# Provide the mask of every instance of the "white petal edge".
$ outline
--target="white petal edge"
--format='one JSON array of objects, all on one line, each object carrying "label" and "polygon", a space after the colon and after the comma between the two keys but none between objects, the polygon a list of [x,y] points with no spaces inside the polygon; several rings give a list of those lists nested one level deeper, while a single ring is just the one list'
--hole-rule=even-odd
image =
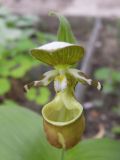
[{"label": "white petal edge", "polygon": [[65,42],[61,42],[55,41],[56,42],[52,42],[41,46],[35,49],[45,50],[49,51],[56,50],[67,47],[72,46],[76,46],[76,45]]}]

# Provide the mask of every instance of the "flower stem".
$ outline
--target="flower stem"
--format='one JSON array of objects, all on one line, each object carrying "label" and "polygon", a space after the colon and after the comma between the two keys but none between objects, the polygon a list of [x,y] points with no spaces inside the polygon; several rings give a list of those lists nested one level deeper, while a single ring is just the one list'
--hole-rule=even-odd
[{"label": "flower stem", "polygon": [[61,154],[61,159],[59,160],[64,160],[65,149],[63,148],[62,147]]}]

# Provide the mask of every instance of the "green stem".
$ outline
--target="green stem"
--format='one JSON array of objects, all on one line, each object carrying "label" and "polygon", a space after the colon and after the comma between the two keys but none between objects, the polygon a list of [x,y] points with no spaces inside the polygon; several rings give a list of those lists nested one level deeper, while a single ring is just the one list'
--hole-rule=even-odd
[{"label": "green stem", "polygon": [[61,151],[61,159],[59,160],[64,160],[65,149],[63,148]]}]

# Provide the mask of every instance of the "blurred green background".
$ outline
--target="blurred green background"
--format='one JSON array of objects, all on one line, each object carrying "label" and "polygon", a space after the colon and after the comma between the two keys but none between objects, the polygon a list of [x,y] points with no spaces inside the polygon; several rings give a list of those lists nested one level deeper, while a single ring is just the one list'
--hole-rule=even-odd
[{"label": "blurred green background", "polygon": [[[5,114],[3,110],[6,108],[6,110],[13,109],[18,107],[31,109],[39,114],[43,105],[50,101],[54,96],[53,83],[48,87],[32,88],[26,95],[23,90],[23,86],[27,83],[40,78],[40,75],[46,71],[50,70],[49,66],[46,65],[34,59],[29,53],[30,49],[39,46],[48,42],[55,41],[58,24],[57,20],[46,15],[27,14],[23,13],[22,14],[16,13],[11,10],[7,6],[0,5],[0,105],[1,109],[0,114],[0,120],[1,118],[0,127],[1,132],[0,136],[2,141],[2,133],[4,136],[4,127],[1,130],[1,126],[3,126],[8,122],[1,121],[4,120],[4,113],[5,115],[6,119],[10,117],[11,111]],[[94,79],[100,80],[103,85],[103,91],[99,92],[95,90],[88,87],[84,94],[82,103],[84,107],[86,118],[86,128],[85,133],[83,139],[94,138],[107,138],[114,139],[119,141],[120,137],[120,53],[120,21],[118,18],[114,19],[106,19],[102,18],[102,24],[103,26],[98,40],[95,45],[95,52],[92,58],[90,59],[91,63],[90,67],[91,71],[90,76]],[[94,25],[95,19],[90,17],[81,17],[69,16],[68,18],[72,26],[73,31],[77,38],[79,43],[86,47],[92,29]],[[44,150],[36,152],[33,156],[37,158],[31,158],[31,160],[37,160]],[[73,154],[68,155],[67,159],[70,160],[74,154],[78,154],[77,151],[73,150]],[[4,160],[18,160],[18,157],[10,158],[8,155]],[[116,150],[120,150],[120,145],[116,145],[112,151]],[[109,147],[109,142],[107,142],[107,139],[104,143]],[[119,158],[116,153],[116,159],[114,160],[119,160],[120,156]],[[88,157],[83,155],[83,160]],[[30,155],[24,160],[30,159]],[[9,131],[9,126],[5,133]],[[84,148],[84,142],[83,145],[83,150],[88,148]],[[44,156],[41,160],[45,160]],[[102,144],[100,144],[101,149],[102,148]],[[110,159],[115,157],[108,157]],[[98,158],[98,160],[104,160],[99,158]],[[2,150],[5,150],[4,146]],[[4,142],[0,142],[1,143],[5,144]],[[39,122],[36,120],[37,124]],[[55,152],[55,157],[57,157]],[[33,114],[32,112],[29,114]],[[98,150],[100,149],[98,146]],[[91,159],[95,156],[91,157]]]}]

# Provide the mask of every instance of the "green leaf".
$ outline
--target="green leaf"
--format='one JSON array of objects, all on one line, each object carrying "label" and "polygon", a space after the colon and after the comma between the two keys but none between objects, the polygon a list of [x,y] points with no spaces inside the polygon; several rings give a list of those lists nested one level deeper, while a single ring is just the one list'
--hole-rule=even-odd
[{"label": "green leaf", "polygon": [[112,77],[114,82],[119,82],[120,84],[120,72],[118,71],[113,71],[112,73]]},{"label": "green leaf", "polygon": [[7,28],[3,28],[5,29],[2,29],[0,33],[3,38],[4,38],[6,42],[10,41],[14,41],[20,38],[21,38],[22,34],[22,31],[19,29]]},{"label": "green leaf", "polygon": [[47,103],[49,99],[50,95],[50,92],[48,88],[46,87],[40,87],[39,91],[39,95],[36,96],[36,102],[41,105],[43,105]]},{"label": "green leaf", "polygon": [[76,40],[71,29],[71,27],[68,21],[65,17],[54,12],[50,12],[50,15],[56,16],[59,20],[60,23],[57,35],[58,41],[68,42],[71,43],[76,43]]},{"label": "green leaf", "polygon": [[106,139],[100,139],[98,140],[89,140],[83,141],[78,145],[74,148],[72,150],[68,151],[68,155],[66,156],[66,160],[120,160],[120,140],[119,142],[117,141]]},{"label": "green leaf", "polygon": [[[0,107],[0,159],[3,160],[59,160],[60,156],[61,150],[56,149],[49,145],[45,137],[45,135],[43,131],[43,122],[41,116],[27,109],[20,107]],[[111,140],[107,139],[100,139],[98,140],[89,140],[83,141],[77,145],[77,146],[72,149],[67,151],[65,154],[65,160],[119,160],[120,158],[120,142],[118,141]]]},{"label": "green leaf", "polygon": [[14,28],[16,23],[18,19],[18,16],[13,14],[8,14],[10,15],[7,15],[5,19],[6,25],[7,27]]},{"label": "green leaf", "polygon": [[0,95],[3,95],[9,91],[11,86],[10,83],[10,81],[8,79],[4,78],[0,78]]},{"label": "green leaf", "polygon": [[26,72],[26,68],[25,70],[24,66],[21,66],[19,67],[14,70],[10,72],[12,73],[10,75],[15,78],[20,78],[24,76]]},{"label": "green leaf", "polygon": [[34,26],[39,20],[40,22],[40,18],[38,16],[32,15],[28,15],[20,17],[19,18],[16,24],[17,27],[29,27]]},{"label": "green leaf", "polygon": [[96,79],[105,80],[109,79],[109,78],[111,75],[111,69],[107,68],[100,68],[99,70],[98,68],[94,74]]},{"label": "green leaf", "polygon": [[22,38],[16,43],[15,50],[18,52],[23,52],[31,48],[34,48],[35,46],[35,45],[32,41],[31,39],[26,38]]},{"label": "green leaf", "polygon": [[120,126],[115,126],[117,127],[113,127],[112,130],[113,133],[120,135]]},{"label": "green leaf", "polygon": [[48,102],[50,96],[50,92],[48,88],[46,87],[40,87],[39,90],[34,89],[36,88],[32,88],[27,92],[26,96],[28,99],[29,100],[34,101],[39,104],[42,105],[43,105]]},{"label": "green leaf", "polygon": [[[0,76],[6,77],[9,76],[10,73],[9,72],[8,66],[6,66],[6,63],[2,64],[2,61],[0,65]],[[4,61],[5,62],[5,61]]]},{"label": "green leaf", "polygon": [[114,88],[113,84],[108,81],[107,83],[107,80],[104,84],[103,88],[103,92],[106,94],[113,93],[115,92],[115,88]]},{"label": "green leaf", "polygon": [[20,107],[20,105],[16,103],[16,102],[12,100],[6,99],[2,105],[0,106],[9,107]]},{"label": "green leaf", "polygon": [[31,101],[36,99],[36,89],[34,88],[32,88],[27,92],[26,96],[30,101],[31,99]]},{"label": "green leaf", "polygon": [[[3,57],[3,55],[6,51],[6,50],[2,45],[0,45],[0,62]],[[0,39],[0,44],[1,44],[1,40]]]},{"label": "green leaf", "polygon": [[48,160],[58,159],[56,154],[57,150],[50,146],[47,141],[44,134],[43,129],[43,124],[41,116],[38,115],[28,110],[21,107],[0,107],[0,159],[3,160]]},{"label": "green leaf", "polygon": [[26,73],[28,71],[34,66],[38,63],[35,62],[34,64],[34,60],[29,56],[21,54],[22,55],[17,55],[11,60],[14,61],[16,63],[15,66],[11,67],[10,70],[10,76],[14,77],[15,78],[19,78],[23,77]]}]

